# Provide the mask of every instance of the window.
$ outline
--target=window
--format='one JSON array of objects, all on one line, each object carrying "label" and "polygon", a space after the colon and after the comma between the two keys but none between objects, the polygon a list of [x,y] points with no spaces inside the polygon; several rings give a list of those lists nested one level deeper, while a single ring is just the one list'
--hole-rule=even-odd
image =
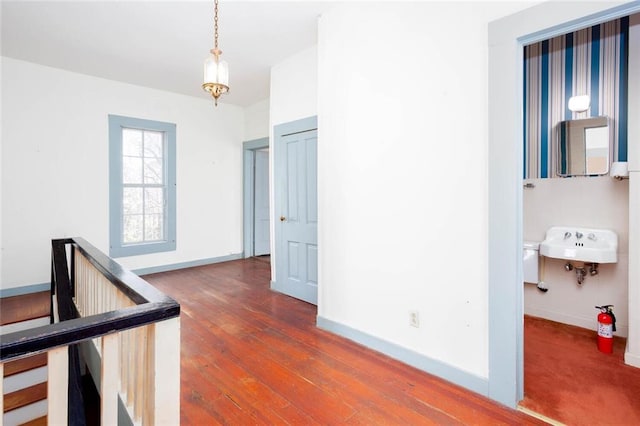
[{"label": "window", "polygon": [[176,206],[175,164],[176,158],[176,128],[174,124],[113,115],[109,115],[110,173],[110,257],[120,257],[175,250],[176,246]]}]

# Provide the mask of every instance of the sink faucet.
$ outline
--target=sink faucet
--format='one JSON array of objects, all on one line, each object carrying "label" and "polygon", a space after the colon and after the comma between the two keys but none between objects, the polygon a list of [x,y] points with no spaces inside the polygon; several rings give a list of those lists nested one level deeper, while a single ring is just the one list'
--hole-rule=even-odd
[{"label": "sink faucet", "polygon": [[564,238],[565,240],[571,237],[571,233],[567,231],[567,232],[564,233]]},{"label": "sink faucet", "polygon": [[583,233],[582,233],[578,231],[576,231],[576,237],[577,239],[581,239],[583,237]]}]

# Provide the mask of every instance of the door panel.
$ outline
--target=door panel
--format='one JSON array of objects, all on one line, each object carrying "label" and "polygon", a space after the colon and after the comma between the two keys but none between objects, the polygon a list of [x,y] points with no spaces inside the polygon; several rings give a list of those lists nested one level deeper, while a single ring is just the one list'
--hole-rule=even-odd
[{"label": "door panel", "polygon": [[288,266],[288,271],[287,278],[290,280],[294,280],[299,281],[300,278],[299,273],[299,268],[300,264],[299,259],[299,253],[300,245],[294,242],[289,241],[287,246]]},{"label": "door panel", "polygon": [[309,196],[306,198],[307,206],[307,220],[309,224],[317,224],[317,138],[307,139],[306,162],[306,168],[307,172],[306,176],[307,192],[309,194],[314,194],[313,196]]},{"label": "door panel", "polygon": [[299,159],[299,145],[297,140],[290,140],[286,142],[285,148],[287,155],[286,172],[287,198],[287,204],[286,215],[287,221],[291,224],[299,221],[299,196],[298,186],[299,180],[298,171],[299,167],[298,163]]},{"label": "door panel", "polygon": [[276,211],[277,221],[276,226],[278,253],[276,253],[276,280],[273,285],[276,290],[311,303],[317,304],[318,269],[317,264],[317,131],[316,129],[284,136],[277,139],[275,147],[276,177]]},{"label": "door panel", "polygon": [[318,280],[318,276],[317,272],[318,268],[317,261],[318,257],[317,254],[317,246],[309,244],[307,247],[307,266],[308,264],[307,277],[308,283],[317,285]]}]

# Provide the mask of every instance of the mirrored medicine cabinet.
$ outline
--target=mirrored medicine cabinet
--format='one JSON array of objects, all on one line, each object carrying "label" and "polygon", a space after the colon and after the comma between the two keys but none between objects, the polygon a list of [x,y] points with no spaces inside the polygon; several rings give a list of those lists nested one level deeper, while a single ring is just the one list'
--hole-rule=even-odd
[{"label": "mirrored medicine cabinet", "polygon": [[610,142],[609,121],[608,117],[602,116],[592,118],[569,120],[560,122],[558,126],[559,135],[558,140],[558,175],[563,177],[576,176],[586,176],[603,175],[609,172],[611,146]]}]

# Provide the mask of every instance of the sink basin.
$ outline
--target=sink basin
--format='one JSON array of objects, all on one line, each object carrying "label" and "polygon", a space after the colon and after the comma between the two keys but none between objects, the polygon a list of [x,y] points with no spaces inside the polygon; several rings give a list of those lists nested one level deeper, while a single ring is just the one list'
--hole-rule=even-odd
[{"label": "sink basin", "polygon": [[549,229],[546,233],[545,239],[540,245],[540,254],[544,256],[553,258],[586,262],[597,263],[617,263],[617,254],[618,240],[617,236],[613,231],[604,229],[583,228],[566,226],[557,226]]}]

